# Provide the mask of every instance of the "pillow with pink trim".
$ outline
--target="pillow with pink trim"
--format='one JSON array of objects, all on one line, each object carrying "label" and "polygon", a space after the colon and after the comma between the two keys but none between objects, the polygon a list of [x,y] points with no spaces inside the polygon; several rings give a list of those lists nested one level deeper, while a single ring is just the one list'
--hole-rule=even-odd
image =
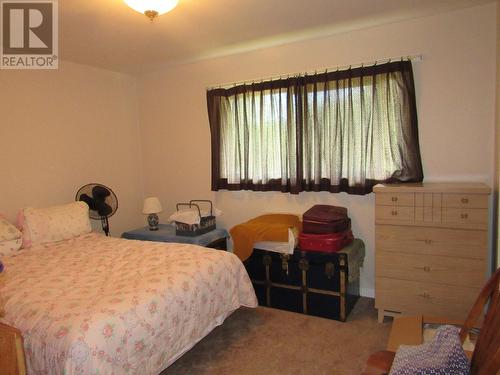
[{"label": "pillow with pink trim", "polygon": [[24,211],[22,208],[18,213],[16,225],[21,231],[22,237],[22,248],[27,248],[31,247],[31,239],[29,234],[29,230],[28,232],[25,227],[25,222]]},{"label": "pillow with pink trim", "polygon": [[0,257],[15,255],[15,254],[21,247],[22,241],[21,237],[22,235],[20,231],[4,217],[0,214]]},{"label": "pillow with pink trim", "polygon": [[26,208],[21,211],[18,218],[18,224],[22,226],[23,242],[23,247],[28,248],[35,245],[61,241],[73,238],[92,231],[89,216],[89,208],[87,204],[83,202],[74,202],[69,204],[44,208]]},{"label": "pillow with pink trim", "polygon": [[12,256],[17,255],[22,246],[22,237],[17,239],[6,241],[0,241],[0,259],[3,257],[8,256]]}]

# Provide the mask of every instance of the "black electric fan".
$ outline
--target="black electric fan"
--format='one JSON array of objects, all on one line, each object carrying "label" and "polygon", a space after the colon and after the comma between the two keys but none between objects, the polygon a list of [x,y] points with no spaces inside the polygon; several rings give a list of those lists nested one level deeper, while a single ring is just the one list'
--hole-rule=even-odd
[{"label": "black electric fan", "polygon": [[91,219],[97,220],[101,220],[102,228],[107,237],[109,234],[109,224],[108,219],[118,210],[118,201],[114,192],[109,188],[101,184],[96,183],[93,183],[82,186],[78,191],[75,199],[78,201],[82,201],[88,204],[89,208],[89,215]]}]

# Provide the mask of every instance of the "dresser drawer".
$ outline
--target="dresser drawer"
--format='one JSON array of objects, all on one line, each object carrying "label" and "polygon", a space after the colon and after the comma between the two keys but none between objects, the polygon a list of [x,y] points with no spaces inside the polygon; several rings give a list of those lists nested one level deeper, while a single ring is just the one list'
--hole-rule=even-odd
[{"label": "dresser drawer", "polygon": [[483,286],[486,279],[486,261],[479,259],[468,259],[438,256],[424,255],[402,254],[391,252],[384,252],[378,251],[376,255],[376,275],[378,276],[399,279],[427,282],[455,286],[475,287],[479,288]]},{"label": "dresser drawer", "polygon": [[465,319],[479,293],[480,288],[442,285],[425,282],[400,280],[376,276],[376,308],[400,312],[404,314],[423,314],[447,317],[457,319]]},{"label": "dresser drawer", "polygon": [[459,225],[466,228],[469,224],[472,227],[476,228],[480,227],[486,230],[488,227],[488,209],[473,209],[451,208],[442,208],[442,223],[445,224]]},{"label": "dresser drawer", "polygon": [[389,225],[376,225],[376,251],[391,252],[405,254],[447,256],[462,258],[470,258],[486,260],[488,249],[488,239],[486,231],[424,227],[420,227]]},{"label": "dresser drawer", "polygon": [[403,223],[401,222],[410,223],[414,222],[415,211],[414,207],[392,206],[380,206],[376,208],[376,220],[385,221],[389,221],[397,223]]},{"label": "dresser drawer", "polygon": [[414,206],[415,199],[414,197],[414,193],[398,193],[380,193],[376,194],[376,206]]},{"label": "dresser drawer", "polygon": [[481,183],[404,183],[376,185],[373,190],[376,195],[375,217],[376,231],[375,276],[376,306],[379,310],[379,321],[392,312],[400,312],[406,314],[423,314],[445,316],[452,318],[464,319],[485,281],[488,264],[488,212],[490,188]]},{"label": "dresser drawer", "polygon": [[446,193],[442,193],[442,207],[455,208],[483,208],[487,209],[489,202],[489,196],[480,194],[466,194]]}]

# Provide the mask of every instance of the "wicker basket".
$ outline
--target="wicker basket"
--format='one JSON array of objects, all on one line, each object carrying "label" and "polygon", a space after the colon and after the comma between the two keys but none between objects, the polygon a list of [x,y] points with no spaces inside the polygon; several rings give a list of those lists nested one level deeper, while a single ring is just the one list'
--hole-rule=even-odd
[{"label": "wicker basket", "polygon": [[[188,224],[175,221],[176,235],[181,236],[185,236],[192,237],[201,235],[210,232],[216,228],[216,219],[213,213],[213,203],[209,200],[192,200],[188,203],[177,203],[177,208],[178,212],[180,207],[187,206],[190,208],[197,208],[200,219],[200,224]],[[202,217],[200,208],[199,204],[194,202],[202,203],[206,203],[210,204],[210,215],[208,216]]]}]

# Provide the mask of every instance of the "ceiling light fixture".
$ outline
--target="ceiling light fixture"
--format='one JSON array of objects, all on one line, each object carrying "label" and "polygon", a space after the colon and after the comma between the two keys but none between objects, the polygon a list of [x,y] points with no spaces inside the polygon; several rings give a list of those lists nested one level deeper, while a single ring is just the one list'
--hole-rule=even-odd
[{"label": "ceiling light fixture", "polygon": [[128,6],[136,11],[145,15],[153,22],[155,18],[170,11],[176,7],[179,1],[180,0],[123,0]]}]

